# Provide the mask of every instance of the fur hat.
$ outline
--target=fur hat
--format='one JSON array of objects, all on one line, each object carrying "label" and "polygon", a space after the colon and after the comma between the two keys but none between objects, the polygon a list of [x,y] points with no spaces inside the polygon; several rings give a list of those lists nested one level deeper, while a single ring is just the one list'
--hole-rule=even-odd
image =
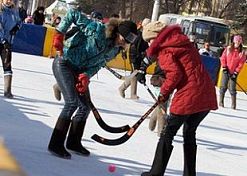
[{"label": "fur hat", "polygon": [[106,24],[106,38],[108,38],[115,39],[117,36],[118,30],[118,26],[121,21],[120,19],[116,18],[110,18],[108,22]]},{"label": "fur hat", "polygon": [[242,43],[243,41],[241,36],[239,35],[235,35],[233,39],[233,42],[236,43],[237,42]]},{"label": "fur hat", "polygon": [[144,40],[146,41],[150,41],[152,39],[156,38],[159,33],[163,28],[167,26],[167,24],[165,23],[163,23],[159,21],[153,21],[155,22],[151,22],[147,24],[147,25],[143,27],[143,30],[142,35]]}]

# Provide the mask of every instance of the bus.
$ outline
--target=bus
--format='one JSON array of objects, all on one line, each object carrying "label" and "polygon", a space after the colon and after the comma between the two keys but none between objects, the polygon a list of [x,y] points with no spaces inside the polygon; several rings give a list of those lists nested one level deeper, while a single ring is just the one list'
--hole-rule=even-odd
[{"label": "bus", "polygon": [[185,34],[189,36],[194,35],[196,41],[199,48],[202,48],[204,43],[206,41],[210,43],[210,48],[217,56],[217,52],[224,46],[228,45],[230,40],[230,27],[224,20],[217,18],[206,16],[184,16],[176,14],[164,14],[160,15],[158,20],[162,22],[163,21],[167,22],[170,24],[180,24],[184,33]]}]

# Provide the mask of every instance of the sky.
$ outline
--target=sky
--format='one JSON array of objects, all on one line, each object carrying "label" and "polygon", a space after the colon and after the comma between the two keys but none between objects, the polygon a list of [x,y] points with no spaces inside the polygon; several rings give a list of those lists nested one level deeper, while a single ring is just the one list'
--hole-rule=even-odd
[{"label": "sky", "polygon": [[[94,133],[112,139],[117,138],[124,134],[111,134],[101,129],[98,125],[92,113],[89,115],[83,137],[82,143],[92,154],[88,157],[79,156],[73,153],[71,160],[67,160],[56,157],[50,154],[47,149],[51,134],[64,103],[63,99],[58,102],[53,95],[52,86],[55,82],[51,67],[53,60],[48,58],[17,53],[13,53],[12,65],[14,73],[12,91],[15,97],[14,99],[5,99],[3,96],[3,72],[0,76],[0,136],[11,153],[28,176],[65,176],[69,175],[76,176],[136,176],[150,169],[153,159],[158,139],[156,130],[153,132],[148,129],[149,118],[145,120],[130,139],[123,144],[116,146],[105,146],[94,141],[90,138]],[[237,97],[237,109],[233,111],[230,107],[230,96],[227,91],[225,101],[225,108],[220,108],[215,111],[211,111],[198,128],[197,133],[197,143],[198,147],[197,164],[197,176],[246,176],[247,170],[246,164],[247,162],[247,95],[242,92],[238,92]],[[109,125],[117,127],[128,124],[131,126],[155,103],[143,85],[138,84],[138,96],[141,98],[137,100],[130,100],[130,89],[126,90],[126,99],[121,98],[117,89],[123,81],[116,78],[106,69],[102,68],[90,81],[90,88],[92,100],[104,121]],[[165,175],[168,176],[181,176],[183,172],[183,140],[181,131],[180,129],[173,142],[174,148],[173,152],[169,161]],[[108,171],[108,167],[112,164],[116,166],[116,170],[112,173]],[[119,70],[115,70],[123,75],[129,75],[127,71]],[[147,84],[152,91],[154,91],[153,87],[149,84],[149,74],[147,77]]]}]

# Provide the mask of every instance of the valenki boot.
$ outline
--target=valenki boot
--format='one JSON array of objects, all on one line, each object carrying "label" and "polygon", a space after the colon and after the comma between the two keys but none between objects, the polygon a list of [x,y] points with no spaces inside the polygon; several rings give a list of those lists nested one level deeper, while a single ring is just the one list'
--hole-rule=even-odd
[{"label": "valenki boot", "polygon": [[71,154],[65,149],[64,144],[65,140],[68,130],[71,121],[66,119],[60,118],[58,118],[57,122],[54,129],[48,146],[48,151],[52,153],[54,155],[61,158],[66,159],[71,159]]},{"label": "valenki boot", "polygon": [[123,83],[119,88],[119,92],[121,97],[124,98],[125,98],[125,90],[130,86],[131,82],[131,78],[130,77],[126,77],[125,81]]},{"label": "valenki boot", "polygon": [[219,102],[219,106],[224,107],[224,98],[225,94],[221,93],[220,92]]},{"label": "valenki boot", "polygon": [[66,144],[67,149],[68,149],[76,153],[77,154],[85,156],[89,156],[90,154],[90,153],[87,149],[82,146],[81,141],[85,127],[86,121],[77,121],[73,119],[72,122],[69,133]]},{"label": "valenki boot", "polygon": [[131,99],[139,99],[139,97],[137,95],[137,80],[136,76],[134,76],[131,81]]},{"label": "valenki boot", "polygon": [[55,98],[59,101],[61,100],[61,92],[60,88],[57,83],[53,85],[53,90]]},{"label": "valenki boot", "polygon": [[149,129],[150,131],[154,131],[154,130],[156,126],[157,122],[158,108],[160,107],[157,106],[152,113],[149,121]]},{"label": "valenki boot", "polygon": [[12,80],[12,75],[5,75],[4,78],[4,97],[12,99],[13,97],[11,90]]},{"label": "valenki boot", "polygon": [[232,109],[236,109],[236,95],[232,95],[231,98],[232,103],[231,106]]}]

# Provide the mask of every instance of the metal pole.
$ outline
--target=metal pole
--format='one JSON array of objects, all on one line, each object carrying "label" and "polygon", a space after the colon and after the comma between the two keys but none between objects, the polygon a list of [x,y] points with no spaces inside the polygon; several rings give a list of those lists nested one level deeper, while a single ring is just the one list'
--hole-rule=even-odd
[{"label": "metal pole", "polygon": [[158,20],[158,16],[160,4],[160,0],[155,0],[153,8],[152,16],[151,21],[157,21]]},{"label": "metal pole", "polygon": [[33,14],[37,6],[38,2],[38,0],[33,0],[32,2],[31,15]]}]

